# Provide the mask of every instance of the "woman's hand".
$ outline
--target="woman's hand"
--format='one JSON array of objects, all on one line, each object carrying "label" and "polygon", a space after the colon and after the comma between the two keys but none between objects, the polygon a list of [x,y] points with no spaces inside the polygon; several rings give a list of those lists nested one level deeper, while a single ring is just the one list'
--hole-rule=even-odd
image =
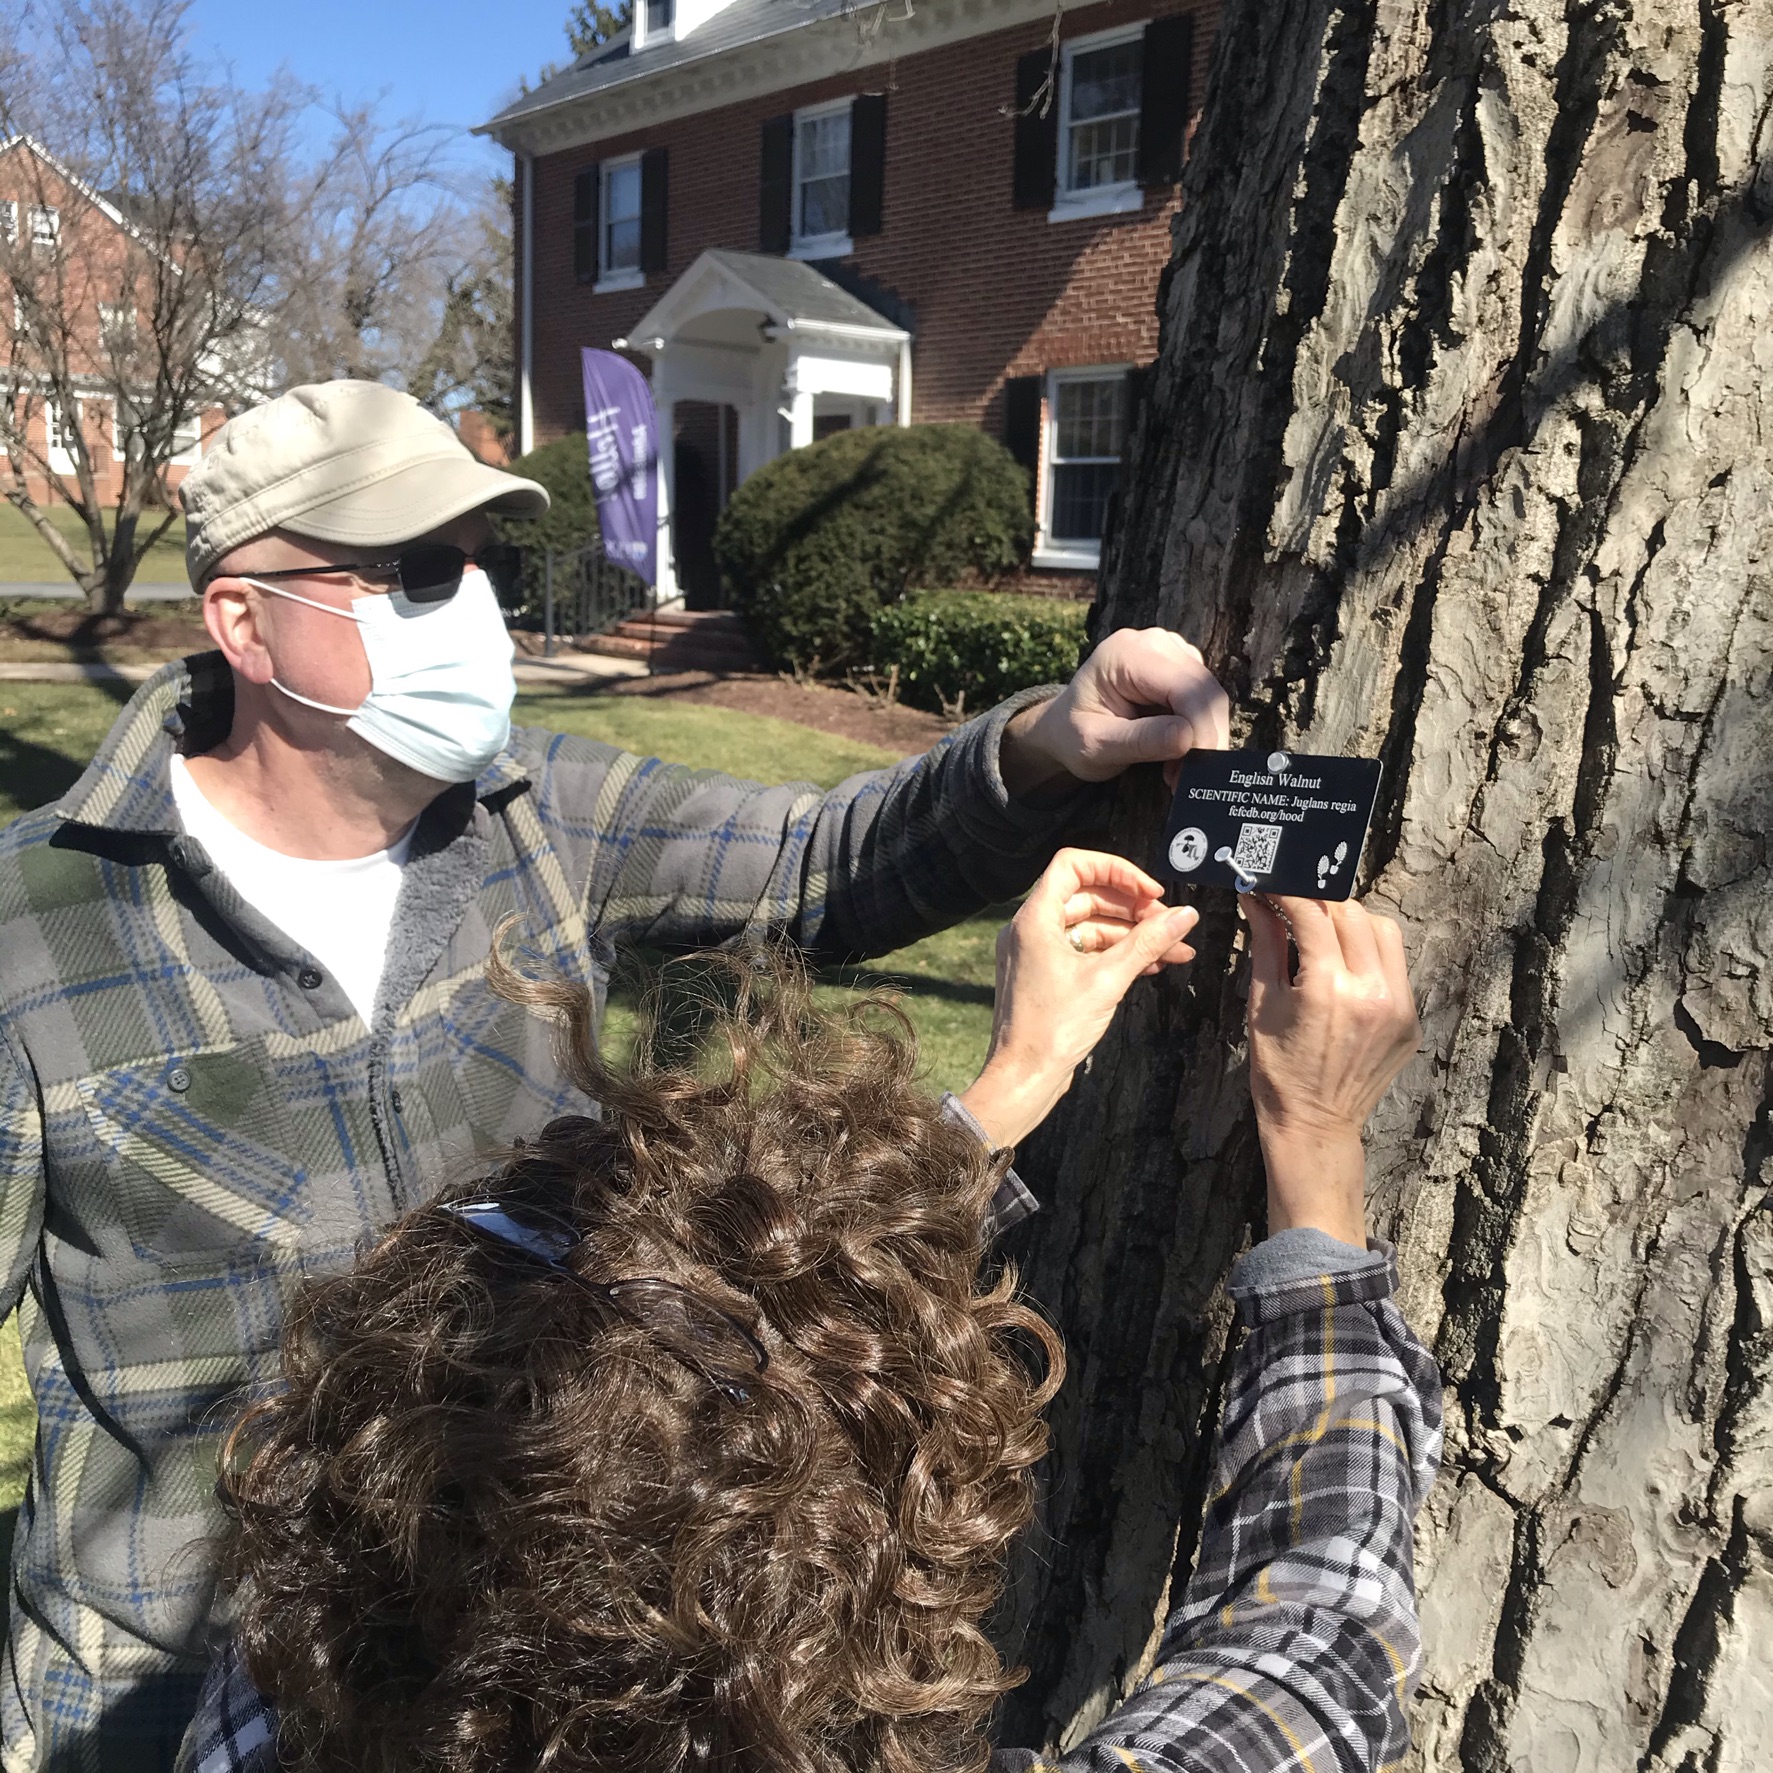
[{"label": "woman's hand", "polygon": [[[1253,973],[1248,1006],[1251,1082],[1268,1181],[1269,1233],[1295,1226],[1313,1226],[1351,1244],[1365,1244],[1363,1129],[1367,1117],[1420,1044],[1400,927],[1354,903],[1250,895],[1239,896],[1252,933]],[[1299,955],[1296,975],[1288,979],[1288,928]]]},{"label": "woman's hand", "polygon": [[1183,939],[1199,919],[1193,907],[1165,907],[1160,885],[1125,859],[1102,853],[1069,849],[1059,851],[998,941],[994,1025],[990,1051],[980,1076],[960,1098],[997,1147],[1013,1146],[1042,1121],[1069,1086],[1075,1069],[1097,1045],[1134,978],[1195,958]]}]

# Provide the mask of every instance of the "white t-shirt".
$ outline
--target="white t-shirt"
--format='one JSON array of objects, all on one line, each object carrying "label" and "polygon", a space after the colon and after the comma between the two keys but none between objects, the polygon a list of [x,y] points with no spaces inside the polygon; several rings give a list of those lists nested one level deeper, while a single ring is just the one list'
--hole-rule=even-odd
[{"label": "white t-shirt", "polygon": [[363,857],[340,860],[313,860],[287,856],[265,846],[240,831],[207,800],[189,772],[185,759],[175,753],[171,760],[171,787],[185,833],[200,842],[216,865],[246,901],[314,957],[338,981],[365,1024],[371,1023],[397,900],[412,839],[412,826],[391,847]]}]

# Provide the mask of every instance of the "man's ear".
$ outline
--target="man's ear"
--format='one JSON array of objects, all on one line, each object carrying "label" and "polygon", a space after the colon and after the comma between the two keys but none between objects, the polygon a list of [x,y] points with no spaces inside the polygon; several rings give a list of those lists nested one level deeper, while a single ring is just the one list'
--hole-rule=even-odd
[{"label": "man's ear", "polygon": [[206,629],[234,671],[251,683],[262,685],[270,681],[274,670],[262,629],[263,610],[257,594],[244,579],[226,574],[210,581],[203,594],[203,618]]}]

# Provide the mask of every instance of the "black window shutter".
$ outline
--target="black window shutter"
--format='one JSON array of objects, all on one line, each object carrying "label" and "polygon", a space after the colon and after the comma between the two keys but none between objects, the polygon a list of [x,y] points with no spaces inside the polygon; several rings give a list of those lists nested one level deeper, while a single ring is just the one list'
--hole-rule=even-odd
[{"label": "black window shutter", "polygon": [[860,94],[852,104],[849,215],[849,232],[852,239],[879,234],[883,227],[886,138],[886,94]]},{"label": "black window shutter", "polygon": [[[1050,45],[1019,58],[1016,67],[1013,181],[1013,203],[1016,208],[1050,209],[1055,195],[1059,120],[1058,65]],[[1053,85],[1045,91],[1050,73]]]},{"label": "black window shutter", "polygon": [[1033,504],[1039,467],[1041,410],[1043,377],[1038,375],[1007,378],[1004,385],[1004,410],[1003,441],[1013,458],[1028,470],[1030,478],[1030,499]]},{"label": "black window shutter", "polygon": [[1182,177],[1185,136],[1190,113],[1190,90],[1193,49],[1193,18],[1188,15],[1173,15],[1148,22],[1144,32],[1139,152],[1139,178],[1146,187],[1174,184]]},{"label": "black window shutter", "polygon": [[643,273],[663,272],[666,268],[667,242],[668,150],[662,146],[644,151],[641,158],[641,218],[640,267]]},{"label": "black window shutter", "polygon": [[785,254],[791,244],[792,205],[793,117],[789,115],[770,119],[763,123],[761,134],[761,156],[759,246],[764,253]]},{"label": "black window shutter", "polygon": [[573,259],[575,278],[582,283],[593,283],[597,280],[599,265],[599,168],[593,164],[575,175],[573,190]]}]

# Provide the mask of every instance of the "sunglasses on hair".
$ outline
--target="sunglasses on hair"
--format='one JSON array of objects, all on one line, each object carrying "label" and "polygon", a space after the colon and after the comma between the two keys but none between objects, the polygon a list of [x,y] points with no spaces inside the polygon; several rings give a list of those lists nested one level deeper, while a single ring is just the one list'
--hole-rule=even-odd
[{"label": "sunglasses on hair", "polygon": [[440,1209],[499,1245],[531,1257],[555,1277],[577,1286],[651,1335],[668,1353],[701,1376],[732,1403],[743,1403],[749,1395],[745,1387],[724,1374],[736,1370],[760,1375],[768,1367],[768,1352],[744,1324],[684,1286],[662,1277],[645,1276],[605,1283],[594,1282],[566,1265],[565,1256],[581,1239],[563,1220],[540,1226],[525,1224],[496,1201],[442,1203]]},{"label": "sunglasses on hair", "polygon": [[392,576],[400,590],[414,603],[442,602],[454,595],[470,563],[484,571],[501,604],[515,601],[522,587],[523,551],[518,545],[495,541],[471,553],[451,544],[423,543],[404,548],[393,558],[380,561],[327,564],[252,573],[253,578],[269,580],[309,577],[346,572]]}]

